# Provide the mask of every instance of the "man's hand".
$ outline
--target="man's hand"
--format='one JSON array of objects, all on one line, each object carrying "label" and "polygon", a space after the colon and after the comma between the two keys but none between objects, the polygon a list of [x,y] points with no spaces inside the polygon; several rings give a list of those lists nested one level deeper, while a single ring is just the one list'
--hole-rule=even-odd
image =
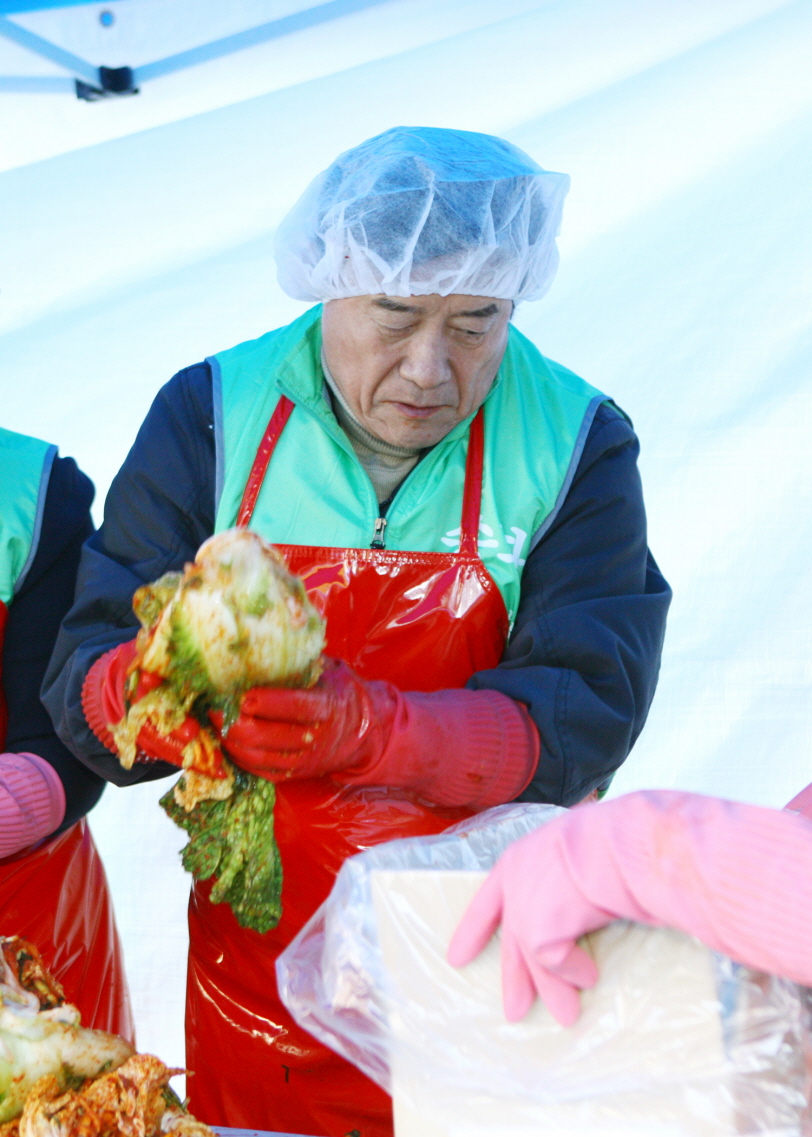
[{"label": "man's hand", "polygon": [[[396,706],[394,690],[388,683],[363,681],[346,663],[328,659],[317,685],[307,689],[260,687],[248,691],[242,701],[239,717],[222,735],[222,746],[242,769],[272,781],[318,777],[376,761],[381,755],[391,732]],[[214,712],[210,719],[222,731],[223,715]]]},{"label": "man's hand", "polygon": [[[397,787],[439,806],[482,808],[512,800],[526,787],[538,763],[539,739],[529,715],[521,705],[495,691],[443,690],[431,693],[403,692],[388,682],[364,680],[342,661],[329,660],[317,685],[303,690],[263,687],[246,692],[237,721],[222,734],[222,745],[241,768],[272,781],[327,776],[342,784]],[[223,717],[216,714],[211,720],[222,730]]]},{"label": "man's hand", "polygon": [[[106,653],[93,664],[86,677],[82,693],[82,705],[88,725],[101,742],[114,753],[118,752],[110,727],[121,722],[126,713],[125,688],[136,654],[135,641],[129,641]],[[160,759],[179,767],[184,766],[184,753],[189,744],[201,738],[201,726],[194,717],[187,715],[184,722],[176,729],[168,733],[161,732],[149,721],[142,726],[137,737],[138,754],[137,761]],[[222,754],[209,737],[208,744],[196,747],[197,758],[193,764],[194,769],[213,777],[223,777]],[[132,701],[133,705],[164,683],[161,677],[141,671]]]}]

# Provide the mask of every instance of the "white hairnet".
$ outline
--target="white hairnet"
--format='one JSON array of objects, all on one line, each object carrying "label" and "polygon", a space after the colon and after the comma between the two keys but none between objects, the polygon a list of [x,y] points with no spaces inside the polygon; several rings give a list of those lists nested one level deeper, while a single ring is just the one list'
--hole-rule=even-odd
[{"label": "white hairnet", "polygon": [[495,136],[449,129],[396,127],[344,153],[311,184],[281,224],[275,241],[279,285],[295,299],[318,301],[361,295],[384,294],[395,296],[458,293],[516,300],[538,298],[548,289],[559,263],[556,242],[569,176],[545,171],[518,148]]}]

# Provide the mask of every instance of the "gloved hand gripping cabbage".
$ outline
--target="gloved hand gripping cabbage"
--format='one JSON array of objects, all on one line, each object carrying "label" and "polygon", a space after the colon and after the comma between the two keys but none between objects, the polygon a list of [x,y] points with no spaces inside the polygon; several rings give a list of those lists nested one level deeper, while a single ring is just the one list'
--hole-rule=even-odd
[{"label": "gloved hand gripping cabbage", "polygon": [[198,879],[218,878],[211,893],[212,902],[228,901],[240,924],[263,932],[277,925],[281,912],[282,869],[273,831],[274,784],[235,767],[223,754],[209,716],[213,713],[225,737],[246,691],[257,686],[309,687],[319,679],[325,624],[307,598],[302,580],[290,573],[280,555],[254,532],[235,528],[208,539],[183,574],[171,572],[136,592],[132,606],[142,625],[125,688],[126,713],[121,722],[110,726],[122,764],[131,767],[138,750],[138,739],[145,726],[165,736],[173,733],[182,740],[183,777],[160,802],[171,818],[191,835],[182,855],[184,867]]}]

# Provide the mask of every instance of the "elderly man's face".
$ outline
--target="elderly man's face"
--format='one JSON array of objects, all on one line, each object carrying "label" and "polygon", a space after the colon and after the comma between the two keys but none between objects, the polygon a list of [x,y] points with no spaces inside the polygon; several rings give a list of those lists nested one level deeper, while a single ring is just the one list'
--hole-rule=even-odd
[{"label": "elderly man's face", "polygon": [[329,369],[356,418],[369,432],[394,445],[415,448],[431,447],[477,409],[488,394],[504,354],[512,303],[508,300],[452,294],[409,297],[365,296],[327,301],[322,320],[324,352]]}]

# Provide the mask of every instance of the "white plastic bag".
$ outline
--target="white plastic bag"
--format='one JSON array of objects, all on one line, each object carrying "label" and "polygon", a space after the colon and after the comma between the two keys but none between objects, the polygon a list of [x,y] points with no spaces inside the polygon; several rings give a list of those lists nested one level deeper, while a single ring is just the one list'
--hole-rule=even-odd
[{"label": "white plastic bag", "polygon": [[488,870],[508,843],[559,813],[549,806],[517,805],[495,808],[436,837],[400,840],[373,848],[344,864],[330,897],[279,959],[277,970],[283,999],[299,1023],[355,1064],[393,1095],[397,1137],[514,1137],[542,1133],[550,1137],[723,1137],[742,1133],[797,1137],[812,1131],[808,1114],[810,1037],[805,993],[791,982],[759,975],[707,950],[696,940],[671,931],[618,922],[583,941],[598,961],[601,979],[596,990],[584,993],[582,1017],[572,1029],[561,1028],[539,1002],[521,1023],[507,1024],[501,1009],[498,938],[466,969],[452,969],[444,959],[450,934]]}]

